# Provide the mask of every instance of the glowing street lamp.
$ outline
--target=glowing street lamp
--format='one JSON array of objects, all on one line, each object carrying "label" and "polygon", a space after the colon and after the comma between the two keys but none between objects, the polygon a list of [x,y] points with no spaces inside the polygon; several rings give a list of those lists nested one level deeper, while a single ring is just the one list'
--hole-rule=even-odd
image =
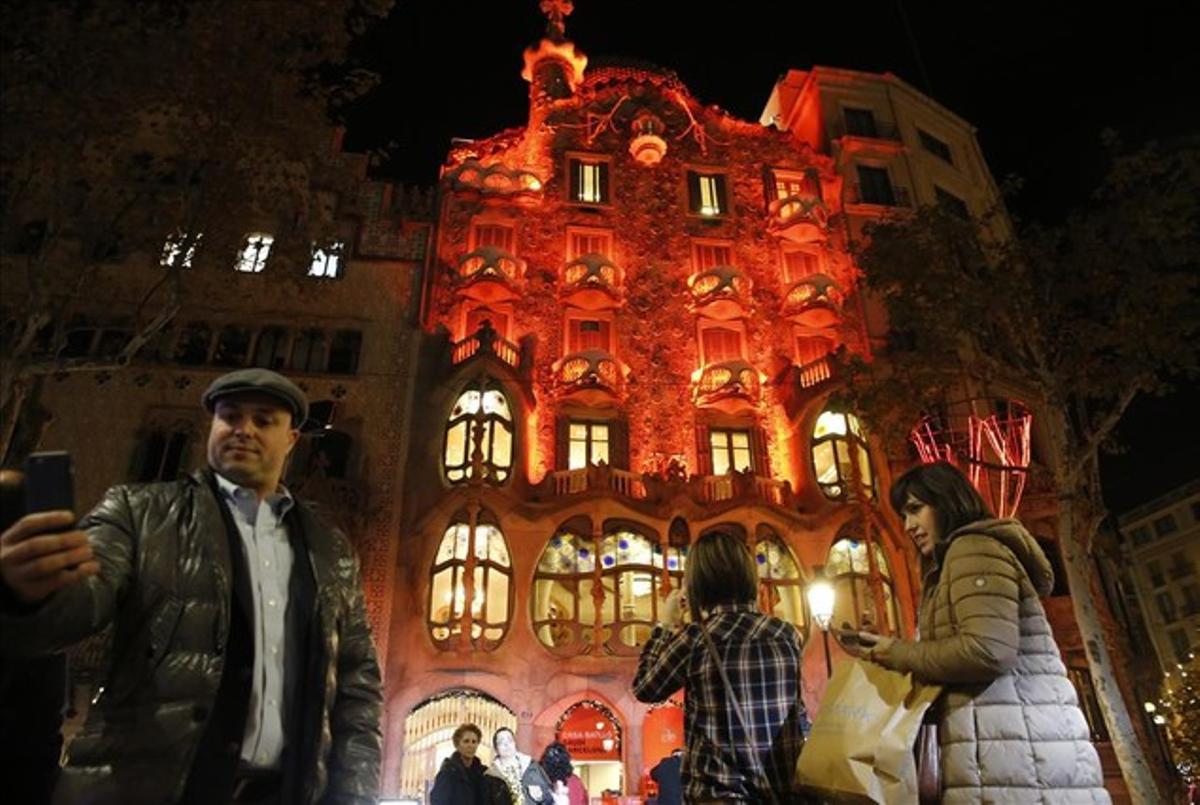
[{"label": "glowing street lamp", "polygon": [[809,584],[806,592],[810,613],[813,619],[822,632],[827,670],[827,677],[831,677],[832,671],[828,632],[834,611],[834,588],[824,576],[823,568],[820,568],[816,579]]}]

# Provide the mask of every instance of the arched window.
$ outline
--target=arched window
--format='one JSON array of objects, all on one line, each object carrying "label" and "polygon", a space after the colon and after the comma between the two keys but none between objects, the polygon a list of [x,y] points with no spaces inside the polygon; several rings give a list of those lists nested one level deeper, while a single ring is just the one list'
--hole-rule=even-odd
[{"label": "arched window", "polygon": [[817,482],[826,497],[836,500],[846,500],[851,492],[854,475],[853,460],[857,459],[858,480],[870,498],[874,499],[874,476],[865,436],[861,424],[856,416],[827,410],[820,414],[814,427],[812,442],[812,456]]},{"label": "arched window", "polygon": [[763,612],[794,624],[807,639],[808,618],[803,595],[803,579],[792,551],[774,532],[761,528],[753,550],[759,581],[759,605]]},{"label": "arched window", "polygon": [[486,512],[480,514],[474,529],[469,525],[469,518],[461,514],[445,533],[439,546],[432,569],[428,610],[428,625],[432,639],[439,648],[448,650],[457,647],[467,619],[467,599],[470,598],[470,643],[477,649],[492,650],[502,641],[511,621],[512,597],[512,570],[509,549],[499,527]]},{"label": "arched window", "polygon": [[875,563],[881,583],[881,590],[886,620],[893,635],[898,627],[898,614],[892,575],[885,553],[876,541],[870,542],[871,558],[867,554],[868,543],[859,536],[840,536],[829,551],[825,572],[834,587],[834,603],[833,626],[840,628],[848,622],[853,630],[869,626],[878,630],[881,623],[871,582],[871,561]]},{"label": "arched window", "polygon": [[513,462],[513,418],[507,398],[500,389],[488,389],[485,381],[469,387],[460,395],[449,416],[444,443],[443,464],[447,480],[453,484],[464,483],[473,478],[476,470],[473,460],[473,455],[477,447],[482,457],[480,469],[482,479],[494,484],[502,484],[510,478]]},{"label": "arched window", "polygon": [[631,530],[619,529],[607,533],[598,544],[592,538],[568,529],[561,529],[549,541],[538,562],[531,605],[533,626],[539,640],[557,653],[570,654],[591,653],[597,644],[611,654],[634,654],[649,637],[661,604],[658,593],[664,583],[664,575],[670,576],[672,588],[681,587],[686,549],[662,546]]}]

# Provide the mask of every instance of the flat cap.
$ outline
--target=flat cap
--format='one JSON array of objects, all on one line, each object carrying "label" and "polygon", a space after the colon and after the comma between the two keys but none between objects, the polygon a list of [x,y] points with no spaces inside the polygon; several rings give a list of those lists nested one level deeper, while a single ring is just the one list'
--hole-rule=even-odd
[{"label": "flat cap", "polygon": [[308,416],[309,406],[304,392],[290,380],[282,375],[273,371],[261,368],[247,368],[228,373],[217,378],[210,384],[201,397],[204,407],[210,412],[214,411],[217,400],[231,394],[255,392],[271,396],[279,400],[293,415],[293,427],[300,428]]}]

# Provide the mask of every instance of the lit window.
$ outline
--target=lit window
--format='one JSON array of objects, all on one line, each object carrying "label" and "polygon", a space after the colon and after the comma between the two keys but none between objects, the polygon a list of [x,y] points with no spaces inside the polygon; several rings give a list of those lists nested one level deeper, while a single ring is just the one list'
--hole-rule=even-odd
[{"label": "lit window", "polygon": [[878,630],[881,625],[876,598],[871,583],[871,563],[873,562],[880,581],[880,591],[888,626],[894,635],[898,625],[898,614],[891,571],[885,554],[877,542],[870,542],[871,556],[867,554],[867,542],[858,536],[841,536],[830,549],[825,567],[825,573],[833,585],[835,605],[832,624],[841,629],[847,622],[853,630],[868,628]]},{"label": "lit window", "polygon": [[598,543],[590,537],[567,530],[558,531],[543,550],[535,571],[531,610],[534,631],[541,643],[559,653],[571,654],[590,653],[598,648],[609,653],[633,655],[649,637],[663,600],[658,593],[668,575],[673,589],[681,587],[686,555],[686,548],[664,547],[633,531],[622,529],[605,534]]},{"label": "lit window", "polygon": [[813,432],[812,453],[815,472],[818,484],[827,498],[845,501],[851,486],[855,470],[852,455],[857,459],[858,481],[870,497],[874,499],[874,483],[872,467],[865,437],[859,420],[854,415],[825,411],[819,415]]},{"label": "lit window", "polygon": [[569,230],[568,237],[567,260],[572,261],[580,258],[588,254],[598,254],[611,260],[612,244],[612,232],[605,230]]},{"label": "lit window", "polygon": [[718,266],[733,266],[732,249],[728,244],[696,242],[693,246],[693,264],[695,272],[699,273]]},{"label": "lit window", "polygon": [[495,484],[504,483],[510,477],[513,464],[513,421],[508,402],[501,390],[486,389],[483,383],[469,388],[461,394],[449,416],[444,442],[443,465],[447,480],[452,484],[465,483],[474,477],[473,455],[477,447],[482,455],[480,470],[483,480]]},{"label": "lit window", "polygon": [[309,277],[336,278],[341,275],[341,266],[343,247],[342,242],[335,242],[324,248],[314,247],[312,260],[308,273]]},{"label": "lit window", "polygon": [[268,259],[273,241],[273,235],[262,233],[250,233],[246,238],[245,245],[239,256],[235,267],[237,271],[244,273],[262,273]]},{"label": "lit window", "polygon": [[428,612],[430,633],[436,645],[443,649],[453,648],[467,620],[467,600],[470,596],[470,643],[473,648],[488,650],[495,648],[502,640],[511,622],[512,590],[512,570],[509,550],[502,532],[487,512],[482,512],[474,530],[462,516],[448,528],[442,539],[432,567]]},{"label": "lit window", "polygon": [[609,199],[608,182],[608,164],[604,161],[592,161],[572,158],[570,162],[570,199],[574,202],[596,204],[607,204]]},{"label": "lit window", "polygon": [[567,354],[574,354],[582,351],[595,350],[606,352],[611,352],[611,324],[608,320],[596,319],[580,319],[570,318],[568,322],[568,333]]},{"label": "lit window", "polygon": [[510,225],[501,223],[475,222],[472,226],[471,235],[472,247],[473,251],[485,247],[492,247],[508,253],[514,253],[514,228]]},{"label": "lit window", "polygon": [[710,366],[716,364],[743,359],[742,338],[742,332],[736,329],[715,326],[703,328],[702,333],[701,343],[704,366]]},{"label": "lit window", "polygon": [[799,174],[780,172],[776,171],[774,175],[775,194],[777,199],[782,200],[790,198],[819,198],[820,194],[819,182],[814,174],[810,172]]},{"label": "lit window", "polygon": [[790,285],[820,272],[820,259],[816,253],[804,250],[791,250],[784,253],[784,284]]},{"label": "lit window", "polygon": [[772,531],[759,537],[754,546],[754,554],[759,582],[759,603],[761,611],[796,625],[803,636],[807,634],[807,615],[802,588],[803,582],[795,556],[787,545]]},{"label": "lit window", "polygon": [[164,267],[175,267],[190,268],[203,235],[199,233],[193,237],[189,237],[186,233],[176,232],[165,240],[163,249],[159,264]]},{"label": "lit window", "polygon": [[718,217],[727,214],[728,210],[726,183],[726,178],[724,174],[690,171],[687,174],[689,202],[689,211],[693,214],[709,217]]},{"label": "lit window", "polygon": [[568,469],[579,469],[602,462],[610,465],[609,438],[609,425],[604,422],[582,421],[570,421],[568,428]]},{"label": "lit window", "polygon": [[745,472],[752,469],[752,459],[749,430],[737,430],[711,429],[709,433],[710,449],[713,474],[719,476],[728,474],[733,471]]}]

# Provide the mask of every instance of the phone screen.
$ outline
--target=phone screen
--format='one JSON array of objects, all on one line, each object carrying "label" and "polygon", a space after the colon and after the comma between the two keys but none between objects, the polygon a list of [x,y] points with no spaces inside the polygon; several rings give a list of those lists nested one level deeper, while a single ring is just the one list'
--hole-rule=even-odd
[{"label": "phone screen", "polygon": [[33,453],[25,460],[24,473],[25,509],[27,513],[58,510],[75,510],[73,465],[70,454],[64,451]]}]

